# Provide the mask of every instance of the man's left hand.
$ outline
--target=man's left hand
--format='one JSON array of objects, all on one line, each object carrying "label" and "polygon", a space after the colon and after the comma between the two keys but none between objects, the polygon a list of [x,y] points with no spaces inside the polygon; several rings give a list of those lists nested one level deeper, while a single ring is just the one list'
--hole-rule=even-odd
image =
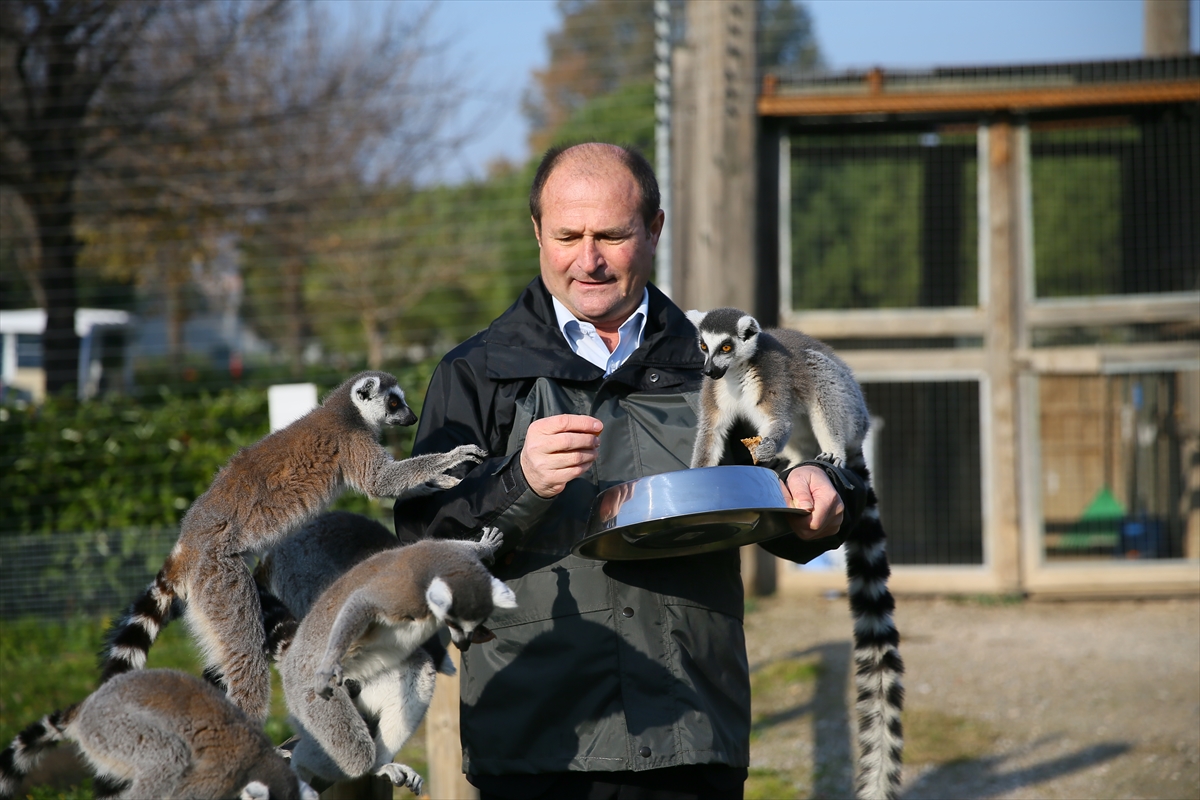
[{"label": "man's left hand", "polygon": [[824,472],[814,466],[801,466],[790,473],[786,482],[781,481],[785,493],[793,507],[810,512],[807,516],[789,515],[789,523],[798,537],[807,540],[819,539],[837,534],[842,524],[845,507],[839,495]]}]

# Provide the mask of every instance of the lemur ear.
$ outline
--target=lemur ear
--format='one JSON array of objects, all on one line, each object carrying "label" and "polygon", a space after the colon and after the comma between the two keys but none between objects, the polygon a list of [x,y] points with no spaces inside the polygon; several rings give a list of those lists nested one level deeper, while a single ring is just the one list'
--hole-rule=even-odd
[{"label": "lemur ear", "polygon": [[686,316],[698,330],[707,313],[694,309],[686,311]]},{"label": "lemur ear", "polygon": [[363,400],[368,400],[374,394],[376,386],[375,378],[371,377],[367,377],[356,382],[353,387],[353,391]]},{"label": "lemur ear", "polygon": [[760,328],[758,322],[750,315],[744,315],[738,319],[737,328],[739,338],[744,341],[760,332]]},{"label": "lemur ear", "polygon": [[491,579],[492,597],[494,606],[500,608],[515,608],[517,605],[516,597],[511,588],[501,581],[493,576]]},{"label": "lemur ear", "polygon": [[443,619],[448,613],[453,601],[451,589],[440,577],[436,577],[431,582],[426,592],[426,600],[431,610],[439,620]]}]

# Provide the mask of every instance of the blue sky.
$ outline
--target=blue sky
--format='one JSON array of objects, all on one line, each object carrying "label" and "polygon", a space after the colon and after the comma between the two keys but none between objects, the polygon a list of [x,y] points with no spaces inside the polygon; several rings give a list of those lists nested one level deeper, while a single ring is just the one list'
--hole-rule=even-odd
[{"label": "blue sky", "polygon": [[[912,68],[953,65],[1044,62],[1138,57],[1142,52],[1143,0],[808,0],[807,5],[815,21],[817,38],[831,69],[872,66]],[[484,174],[487,163],[499,157],[518,161],[526,158],[526,125],[520,111],[520,101],[533,69],[546,65],[546,34],[559,24],[553,0],[443,0],[436,10],[432,28],[437,36],[451,42],[445,55],[448,63],[460,66],[471,88],[472,100],[464,105],[463,120],[484,119],[457,163],[447,165],[441,177],[450,182]],[[1200,0],[1191,0],[1192,51],[1200,47]],[[339,0],[347,10],[358,3]]]}]

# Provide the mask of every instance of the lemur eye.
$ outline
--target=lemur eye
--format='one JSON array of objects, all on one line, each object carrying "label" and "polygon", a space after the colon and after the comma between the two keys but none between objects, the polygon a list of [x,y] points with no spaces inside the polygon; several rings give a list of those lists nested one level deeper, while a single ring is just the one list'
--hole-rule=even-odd
[{"label": "lemur eye", "polygon": [[726,353],[731,352],[733,348],[730,344],[724,344],[721,348],[722,353]]},{"label": "lemur eye", "polygon": [[706,344],[702,343],[700,345],[700,349],[704,352],[708,352],[708,347]]},{"label": "lemur eye", "polygon": [[400,406],[400,401],[398,397],[394,395],[390,395],[387,403],[389,410],[396,411]]}]

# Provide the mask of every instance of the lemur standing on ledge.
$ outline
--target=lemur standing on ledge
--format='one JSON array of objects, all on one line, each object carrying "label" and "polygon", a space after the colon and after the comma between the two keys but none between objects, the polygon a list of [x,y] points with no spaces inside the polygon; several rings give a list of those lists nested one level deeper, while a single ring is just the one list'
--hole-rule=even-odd
[{"label": "lemur standing on ledge", "polygon": [[855,619],[854,652],[856,667],[859,754],[855,792],[862,798],[896,798],[899,789],[903,742],[901,724],[903,663],[898,652],[899,635],[893,623],[894,599],[886,585],[890,572],[885,547],[885,536],[862,447],[870,423],[866,403],[849,367],[826,344],[795,330],[779,329],[762,330],[755,318],[735,308],[720,308],[707,312],[686,312],[698,331],[698,344],[705,357],[700,416],[691,467],[716,466],[720,461],[730,432],[739,424],[751,426],[761,439],[751,453],[756,463],[770,462],[781,453],[790,436],[797,405],[806,412],[822,452],[815,461],[843,466],[857,474],[868,486],[867,502],[860,521],[845,539],[848,596]]}]

